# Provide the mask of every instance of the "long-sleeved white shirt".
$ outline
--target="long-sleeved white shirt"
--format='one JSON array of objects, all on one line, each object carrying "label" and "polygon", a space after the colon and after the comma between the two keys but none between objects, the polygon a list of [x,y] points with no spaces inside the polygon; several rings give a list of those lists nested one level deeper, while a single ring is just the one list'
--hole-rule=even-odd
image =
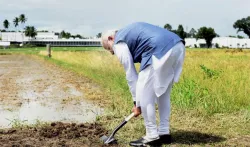
[{"label": "long-sleeved white shirt", "polygon": [[125,70],[126,74],[126,77],[130,91],[132,95],[133,101],[136,101],[136,87],[138,76],[138,74],[135,67],[132,56],[128,47],[126,43],[125,43],[122,42],[115,45],[114,46],[114,52],[115,54],[118,58],[120,62],[123,66]]},{"label": "long-sleeved white shirt", "polygon": [[[157,97],[161,96],[166,90],[167,89],[170,82],[178,82],[182,69],[182,65],[184,60],[185,53],[185,49],[184,45],[180,42],[167,52],[161,59],[157,59],[154,55],[152,56],[153,64],[152,64],[154,72],[154,85],[152,85],[152,88],[154,88],[155,93]],[[136,87],[137,83],[138,75],[137,71],[136,71],[132,56],[128,47],[126,43],[122,42],[119,43],[114,45],[114,52],[115,54],[118,58],[120,62],[124,67],[126,73],[126,77],[130,91],[132,95],[134,101],[139,104],[138,101],[139,98],[136,98]]]}]

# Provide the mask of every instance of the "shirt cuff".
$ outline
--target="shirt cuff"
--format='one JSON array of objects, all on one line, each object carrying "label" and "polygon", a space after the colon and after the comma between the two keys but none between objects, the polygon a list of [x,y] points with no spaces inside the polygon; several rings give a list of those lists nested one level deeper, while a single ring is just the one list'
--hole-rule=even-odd
[{"label": "shirt cuff", "polygon": [[135,102],[136,101],[136,97],[134,97],[132,96],[133,101]]},{"label": "shirt cuff", "polygon": [[140,101],[136,101],[136,107],[140,107]]}]

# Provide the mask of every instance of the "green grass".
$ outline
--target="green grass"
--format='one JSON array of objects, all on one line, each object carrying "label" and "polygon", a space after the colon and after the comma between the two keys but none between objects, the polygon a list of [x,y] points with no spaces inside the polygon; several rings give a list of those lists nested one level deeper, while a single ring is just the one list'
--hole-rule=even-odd
[{"label": "green grass", "polygon": [[[46,47],[33,47],[31,48],[16,48],[4,49],[0,49],[0,53],[18,53],[33,54],[37,54],[41,51],[46,51]],[[96,50],[100,50],[100,48],[99,47],[52,47],[53,51],[73,51],[71,52],[82,51]]]},{"label": "green grass", "polygon": [[[188,145],[186,144],[197,145],[230,145],[233,138],[240,138],[234,142],[238,145],[244,146],[241,139],[250,134],[250,79],[249,75],[250,71],[250,51],[246,50],[243,52],[233,52],[221,50],[188,49],[186,55],[184,69],[179,83],[174,86],[171,96],[172,109],[171,122],[171,131],[177,146]],[[73,71],[90,79],[102,86],[106,91],[105,101],[107,101],[105,116],[98,117],[98,121],[106,125],[109,130],[112,130],[124,117],[130,113],[132,106],[132,99],[127,84],[123,68],[115,57],[97,47],[95,51],[88,51],[84,52],[78,51],[65,51],[61,48],[54,48],[51,59],[45,57],[46,60],[69,70]],[[143,136],[145,132],[142,117],[134,119],[129,123],[122,130],[118,132],[118,139],[126,141]],[[46,55],[46,51],[41,49],[38,55],[42,57]],[[90,50],[82,48],[81,50]]]},{"label": "green grass", "polygon": [[[249,77],[250,67],[248,63],[250,59],[250,52],[234,55],[230,58],[231,55],[219,50],[203,51],[204,50],[196,51],[189,50],[188,49],[183,72],[180,82],[174,86],[172,93],[172,103],[177,107],[181,109],[195,109],[199,113],[206,115],[212,115],[215,113],[229,113],[242,110],[248,110],[250,106],[250,99],[248,96],[250,89],[250,79]],[[59,64],[65,63],[65,68],[69,68],[90,78],[107,88],[123,96],[124,99],[130,102],[131,97],[125,78],[125,74],[122,67],[116,58],[103,51],[97,51],[95,52],[54,52],[52,61],[53,60]]]}]

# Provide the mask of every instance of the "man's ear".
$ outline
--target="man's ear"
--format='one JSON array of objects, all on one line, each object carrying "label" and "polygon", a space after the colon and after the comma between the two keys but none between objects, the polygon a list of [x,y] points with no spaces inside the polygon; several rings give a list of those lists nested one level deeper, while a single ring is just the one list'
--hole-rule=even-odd
[{"label": "man's ear", "polygon": [[111,36],[109,36],[108,39],[109,41],[113,41],[113,37]]}]

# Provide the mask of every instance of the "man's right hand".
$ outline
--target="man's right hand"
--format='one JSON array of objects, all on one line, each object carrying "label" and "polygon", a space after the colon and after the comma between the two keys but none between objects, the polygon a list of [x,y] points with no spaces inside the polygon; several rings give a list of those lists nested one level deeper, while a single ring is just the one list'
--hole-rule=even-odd
[{"label": "man's right hand", "polygon": [[133,111],[135,115],[133,116],[138,117],[141,113],[141,107],[136,107],[135,105],[132,109],[132,113]]}]

